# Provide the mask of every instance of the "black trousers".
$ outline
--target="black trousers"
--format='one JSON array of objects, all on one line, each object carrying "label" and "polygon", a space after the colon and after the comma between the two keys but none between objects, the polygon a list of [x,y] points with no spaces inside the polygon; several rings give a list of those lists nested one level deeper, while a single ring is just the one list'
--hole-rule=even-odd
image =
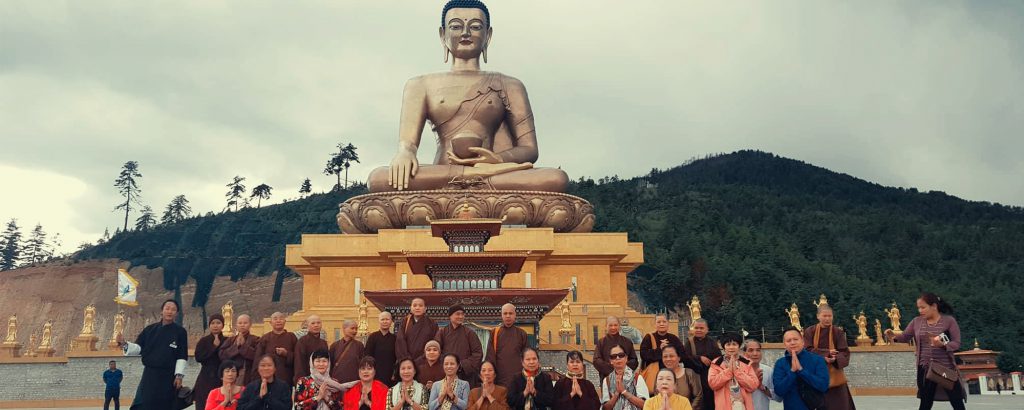
[{"label": "black trousers", "polygon": [[109,404],[113,399],[115,410],[119,410],[119,402],[120,388],[107,388],[105,391],[104,402],[103,406],[104,410],[109,410]]},{"label": "black trousers", "polygon": [[155,368],[147,366],[143,370],[142,376],[137,389],[136,394],[130,407],[131,410],[173,410],[175,405],[174,368]]},{"label": "black trousers", "polygon": [[[924,366],[919,366],[917,370],[917,382],[919,390],[918,395],[920,399],[919,410],[931,410],[935,399],[936,390],[940,388],[937,384],[925,378],[928,368]],[[953,389],[944,391],[948,394],[950,404],[954,410],[966,410],[964,399],[964,393],[959,382],[954,385]]]}]

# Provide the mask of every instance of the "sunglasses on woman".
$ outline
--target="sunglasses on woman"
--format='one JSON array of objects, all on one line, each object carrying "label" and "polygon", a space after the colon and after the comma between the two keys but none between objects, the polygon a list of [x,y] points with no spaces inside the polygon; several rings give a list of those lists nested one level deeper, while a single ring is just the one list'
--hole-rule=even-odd
[{"label": "sunglasses on woman", "polygon": [[622,359],[626,358],[626,354],[624,353],[618,353],[614,354],[611,354],[609,357],[613,360]]}]

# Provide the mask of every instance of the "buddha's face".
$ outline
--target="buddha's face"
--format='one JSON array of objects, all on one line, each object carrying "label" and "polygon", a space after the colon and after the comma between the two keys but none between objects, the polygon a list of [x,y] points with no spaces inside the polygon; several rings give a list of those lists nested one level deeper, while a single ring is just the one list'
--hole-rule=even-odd
[{"label": "buddha's face", "polygon": [[465,59],[477,58],[487,46],[491,36],[492,31],[483,11],[475,8],[452,8],[445,14],[445,26],[439,29],[441,41],[456,58]]}]

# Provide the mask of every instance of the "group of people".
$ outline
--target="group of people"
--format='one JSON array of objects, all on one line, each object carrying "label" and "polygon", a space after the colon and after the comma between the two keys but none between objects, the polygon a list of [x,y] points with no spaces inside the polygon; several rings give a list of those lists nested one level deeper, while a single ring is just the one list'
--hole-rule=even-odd
[{"label": "group of people", "polygon": [[[762,363],[761,342],[728,333],[716,340],[709,335],[706,320],[694,321],[692,335],[684,340],[669,332],[668,317],[656,315],[654,331],[643,336],[638,357],[631,340],[620,334],[620,320],[609,316],[605,335],[595,345],[592,362],[601,379],[600,390],[587,380],[583,353],[572,351],[566,355],[566,373],[553,380],[552,373],[541,371],[539,352],[528,344],[525,332],[516,325],[516,307],[508,303],[501,308],[502,324],[492,330],[486,347],[465,323],[465,310],[459,305],[448,308],[449,324],[443,328],[427,316],[423,299],[412,300],[409,314],[396,324],[388,311],[379,315],[380,329],[369,336],[365,345],[356,338],[357,322],[344,321],[341,339],[328,346],[321,335],[322,321],[315,315],[306,320],[307,333],[299,337],[285,329],[285,315],[276,312],[271,318],[271,331],[260,337],[248,333],[252,322],[246,314],[237,317],[235,336],[223,337],[223,316],[213,314],[209,320],[210,333],[198,341],[194,357],[202,366],[194,388],[196,409],[397,410],[544,409],[601,410],[762,410],[777,400],[787,409],[855,409],[843,372],[851,359],[845,332],[832,324],[832,310],[826,303],[818,307],[818,323],[801,331],[793,327],[784,331],[785,354],[772,366]],[[162,305],[162,321],[146,327],[133,344],[120,340],[127,354],[140,354],[145,367],[132,409],[171,409],[176,389],[181,386],[187,350],[185,330],[174,322],[178,307],[172,299]],[[947,390],[924,377],[933,360],[952,366],[952,354],[959,346],[959,331],[947,303],[927,292],[918,299],[919,317],[912,320],[902,335],[890,335],[897,341],[918,339],[920,409],[929,409],[937,392],[949,397],[955,409],[963,409],[963,390]]]}]

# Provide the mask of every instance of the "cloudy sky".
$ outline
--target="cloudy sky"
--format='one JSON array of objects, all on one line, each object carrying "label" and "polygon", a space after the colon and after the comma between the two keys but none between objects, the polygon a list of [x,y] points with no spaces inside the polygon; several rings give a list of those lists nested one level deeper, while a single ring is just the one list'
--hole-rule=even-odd
[{"label": "cloudy sky", "polygon": [[[968,199],[1024,206],[1024,3],[1009,1],[964,2],[952,1],[553,1],[491,0],[494,33],[487,68],[518,77],[527,85],[536,117],[542,166],[562,166],[571,176],[638,175],[710,153],[759,148],[883,184],[944,191]],[[174,195],[184,194],[199,213],[224,208],[225,185],[236,175],[245,176],[250,187],[264,182],[274,187],[273,203],[295,195],[303,178],[312,178],[315,191],[328,189],[334,179],[321,173],[329,152],[339,141],[356,144],[363,163],[352,168],[352,177],[362,181],[371,168],[387,163],[395,151],[400,96],[405,79],[422,73],[445,70],[437,34],[441,1],[384,1],[224,2],[203,0],[175,2],[127,1],[4,1],[0,9],[0,220],[16,218],[26,231],[37,223],[62,235],[67,249],[120,225],[124,215],[111,211],[120,199],[112,184],[124,161],[140,162],[144,203],[160,211]],[[420,161],[432,160],[432,147],[422,147]]]}]

